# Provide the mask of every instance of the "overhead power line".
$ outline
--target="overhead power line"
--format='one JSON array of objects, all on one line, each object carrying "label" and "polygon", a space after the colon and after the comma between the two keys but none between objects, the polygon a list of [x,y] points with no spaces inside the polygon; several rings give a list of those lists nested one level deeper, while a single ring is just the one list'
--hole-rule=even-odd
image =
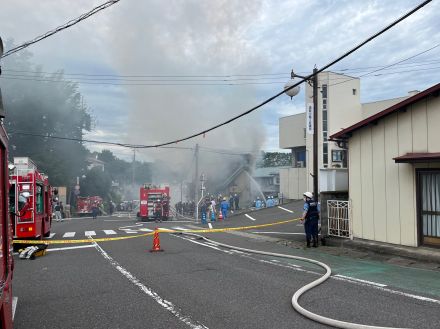
[{"label": "overhead power line", "polygon": [[[79,142],[110,145],[132,149],[144,149],[146,145],[131,144],[116,142],[101,141],[95,140],[65,137],[25,132],[16,131],[12,131],[7,134],[13,135],[34,137],[38,137],[48,139],[53,139],[58,140]],[[199,148],[201,151],[215,153],[225,155],[231,155],[242,156],[248,154],[255,154],[260,152],[240,151],[233,152],[228,150],[222,149],[218,149],[200,146]],[[194,147],[172,146],[157,147],[161,149],[185,150],[194,151]]]},{"label": "overhead power line", "polygon": [[[279,81],[267,81],[255,82],[237,82],[234,80],[217,80],[222,82],[216,83],[206,80],[197,80],[201,82],[194,83],[189,80],[179,80],[182,82],[172,82],[178,80],[155,80],[158,82],[146,82],[149,80],[132,80],[140,83],[97,82],[93,81],[64,80],[41,77],[35,77],[24,75],[19,75],[3,74],[2,76],[3,80],[33,81],[38,82],[60,83],[71,84],[101,85],[105,86],[109,85],[114,86],[234,86],[257,85],[261,85],[286,84],[286,77]],[[344,76],[331,77],[325,80],[328,81],[338,81],[336,83],[329,85],[332,86],[363,77],[373,77],[397,74],[408,73],[423,71],[432,71],[439,70],[440,66],[434,66],[422,68],[414,68],[406,70],[386,71],[388,72],[373,75],[373,73],[390,69],[391,65],[397,65],[396,63],[388,66],[375,66],[381,68],[361,75],[349,76],[344,73]],[[339,71],[335,70],[334,73],[340,73]],[[183,83],[186,81],[191,82],[192,83]],[[203,81],[210,82],[208,83],[203,83]],[[398,69],[396,66],[394,69]],[[290,79],[290,73],[288,78]],[[123,82],[125,80],[119,80]]]},{"label": "overhead power line", "polygon": [[[440,44],[436,44],[436,45],[416,54],[388,65],[382,67],[361,75],[357,77],[353,78],[348,78],[347,80],[332,84],[329,86],[333,86],[348,82],[349,81],[370,75],[376,72],[387,69],[394,66],[398,65],[404,62],[414,58],[430,51],[436,48],[440,47]],[[383,75],[401,73],[406,73],[416,71],[427,70],[425,69],[416,69],[414,70],[401,71],[395,72],[391,72],[380,74],[377,75]],[[427,68],[430,69],[436,69],[439,67],[435,67],[433,68]]]},{"label": "overhead power line", "polygon": [[121,0],[110,0],[94,8],[88,12],[76,18],[71,20],[64,24],[33,39],[11,49],[3,54],[2,58],[6,57],[23,49],[29,47],[29,46],[49,37],[80,22],[90,17],[98,12],[107,8],[111,6],[120,1]]},{"label": "overhead power line", "polygon": [[[60,75],[75,80],[94,80],[99,81],[103,80],[130,81],[201,81],[215,81],[270,80],[283,79],[292,77],[290,73],[271,73],[237,74],[215,75],[149,75],[145,74],[131,75],[79,73],[67,73],[62,70],[53,72],[28,70],[2,69],[5,74],[2,76],[13,77],[42,78],[46,76],[51,77]],[[341,68],[335,68],[332,72],[345,74],[356,73],[362,73],[362,71],[369,71],[372,69],[380,69],[386,70],[382,64],[376,66]],[[434,59],[419,61],[415,61],[408,63],[399,63],[394,65],[401,67],[408,67],[432,65],[440,63],[440,59]],[[300,74],[306,74],[309,72],[297,72]],[[336,80],[342,78],[332,78]]]}]

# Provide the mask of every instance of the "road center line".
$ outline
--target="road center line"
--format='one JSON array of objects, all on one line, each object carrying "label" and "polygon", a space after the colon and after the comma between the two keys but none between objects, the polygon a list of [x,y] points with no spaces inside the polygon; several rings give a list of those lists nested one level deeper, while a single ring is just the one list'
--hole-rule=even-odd
[{"label": "road center line", "polygon": [[280,206],[277,207],[279,208],[290,213],[295,213],[293,211]]},{"label": "road center line", "polygon": [[256,219],[252,217],[247,214],[245,214],[245,216],[254,221],[256,220]]},{"label": "road center line", "polygon": [[200,324],[192,320],[189,316],[182,314],[180,309],[179,309],[169,301],[164,299],[160,296],[154,291],[143,284],[133,275],[129,271],[124,268],[116,261],[101,248],[95,241],[93,245],[101,254],[104,258],[108,260],[113,267],[117,270],[124,276],[133,284],[139,288],[144,293],[152,298],[160,305],[171,313],[177,318],[191,328],[196,329],[209,329],[204,325]]}]

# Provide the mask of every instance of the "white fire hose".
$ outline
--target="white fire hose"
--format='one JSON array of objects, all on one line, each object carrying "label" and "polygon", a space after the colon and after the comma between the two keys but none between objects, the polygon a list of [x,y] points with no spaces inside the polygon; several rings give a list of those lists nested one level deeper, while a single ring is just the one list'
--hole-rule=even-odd
[{"label": "white fire hose", "polygon": [[327,265],[321,262],[311,259],[297,256],[261,251],[248,249],[229,245],[214,241],[197,234],[183,232],[182,235],[189,235],[197,237],[214,244],[218,246],[221,246],[229,249],[242,251],[257,254],[267,255],[276,257],[294,259],[315,264],[325,269],[326,273],[321,277],[314,281],[304,286],[297,291],[295,293],[292,298],[292,305],[295,310],[304,316],[314,321],[338,328],[361,329],[400,329],[393,327],[386,327],[365,325],[341,321],[316,314],[305,309],[299,305],[298,300],[302,294],[324,282],[331,276],[331,268]]}]

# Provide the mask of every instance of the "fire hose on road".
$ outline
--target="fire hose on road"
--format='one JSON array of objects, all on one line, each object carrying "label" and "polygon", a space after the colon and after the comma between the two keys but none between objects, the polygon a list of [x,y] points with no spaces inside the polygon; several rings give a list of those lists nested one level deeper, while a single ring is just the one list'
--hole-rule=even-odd
[{"label": "fire hose on road", "polygon": [[299,260],[317,265],[323,268],[326,272],[323,276],[297,290],[292,297],[292,305],[295,310],[304,316],[312,320],[320,323],[338,328],[357,329],[400,329],[393,327],[386,327],[365,325],[341,321],[316,314],[305,309],[299,305],[298,300],[303,294],[327,280],[331,275],[331,268],[324,263],[308,258],[290,255],[254,250],[229,245],[214,241],[200,235],[192,233],[183,232],[180,234],[193,236],[203,240],[229,249],[258,254],[278,257]]}]

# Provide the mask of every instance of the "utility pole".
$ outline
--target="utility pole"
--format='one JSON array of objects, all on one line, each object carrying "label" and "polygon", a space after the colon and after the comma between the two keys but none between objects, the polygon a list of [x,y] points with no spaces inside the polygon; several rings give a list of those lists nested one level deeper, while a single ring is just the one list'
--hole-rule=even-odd
[{"label": "utility pole", "polygon": [[317,202],[318,198],[318,176],[319,178],[318,171],[318,76],[317,71],[319,70],[315,67],[313,71],[314,74],[313,79],[313,124],[314,128],[313,141],[313,180],[314,184],[313,185],[313,189],[314,197]]},{"label": "utility pole", "polygon": [[136,150],[137,149],[133,148],[133,156],[132,171],[132,184],[134,187],[135,183],[135,158]]},{"label": "utility pole", "polygon": [[[315,67],[313,71],[313,77],[306,77],[295,74],[292,69],[291,76],[291,80],[286,83],[285,88],[285,93],[292,98],[298,94],[300,90],[299,86],[292,88],[295,83],[293,79],[296,77],[298,77],[308,81],[312,83],[313,97],[312,95],[313,101],[313,173],[311,174],[313,177],[313,192],[315,200],[318,200],[318,181],[319,177],[318,170],[318,69]],[[310,126],[307,128],[311,128],[311,124]]]},{"label": "utility pole", "polygon": [[194,198],[195,208],[196,208],[194,212],[195,216],[195,219],[198,220],[197,216],[198,216],[198,201],[199,179],[199,161],[198,163],[199,157],[199,146],[200,145],[196,144],[195,151],[195,167],[194,186]]}]

